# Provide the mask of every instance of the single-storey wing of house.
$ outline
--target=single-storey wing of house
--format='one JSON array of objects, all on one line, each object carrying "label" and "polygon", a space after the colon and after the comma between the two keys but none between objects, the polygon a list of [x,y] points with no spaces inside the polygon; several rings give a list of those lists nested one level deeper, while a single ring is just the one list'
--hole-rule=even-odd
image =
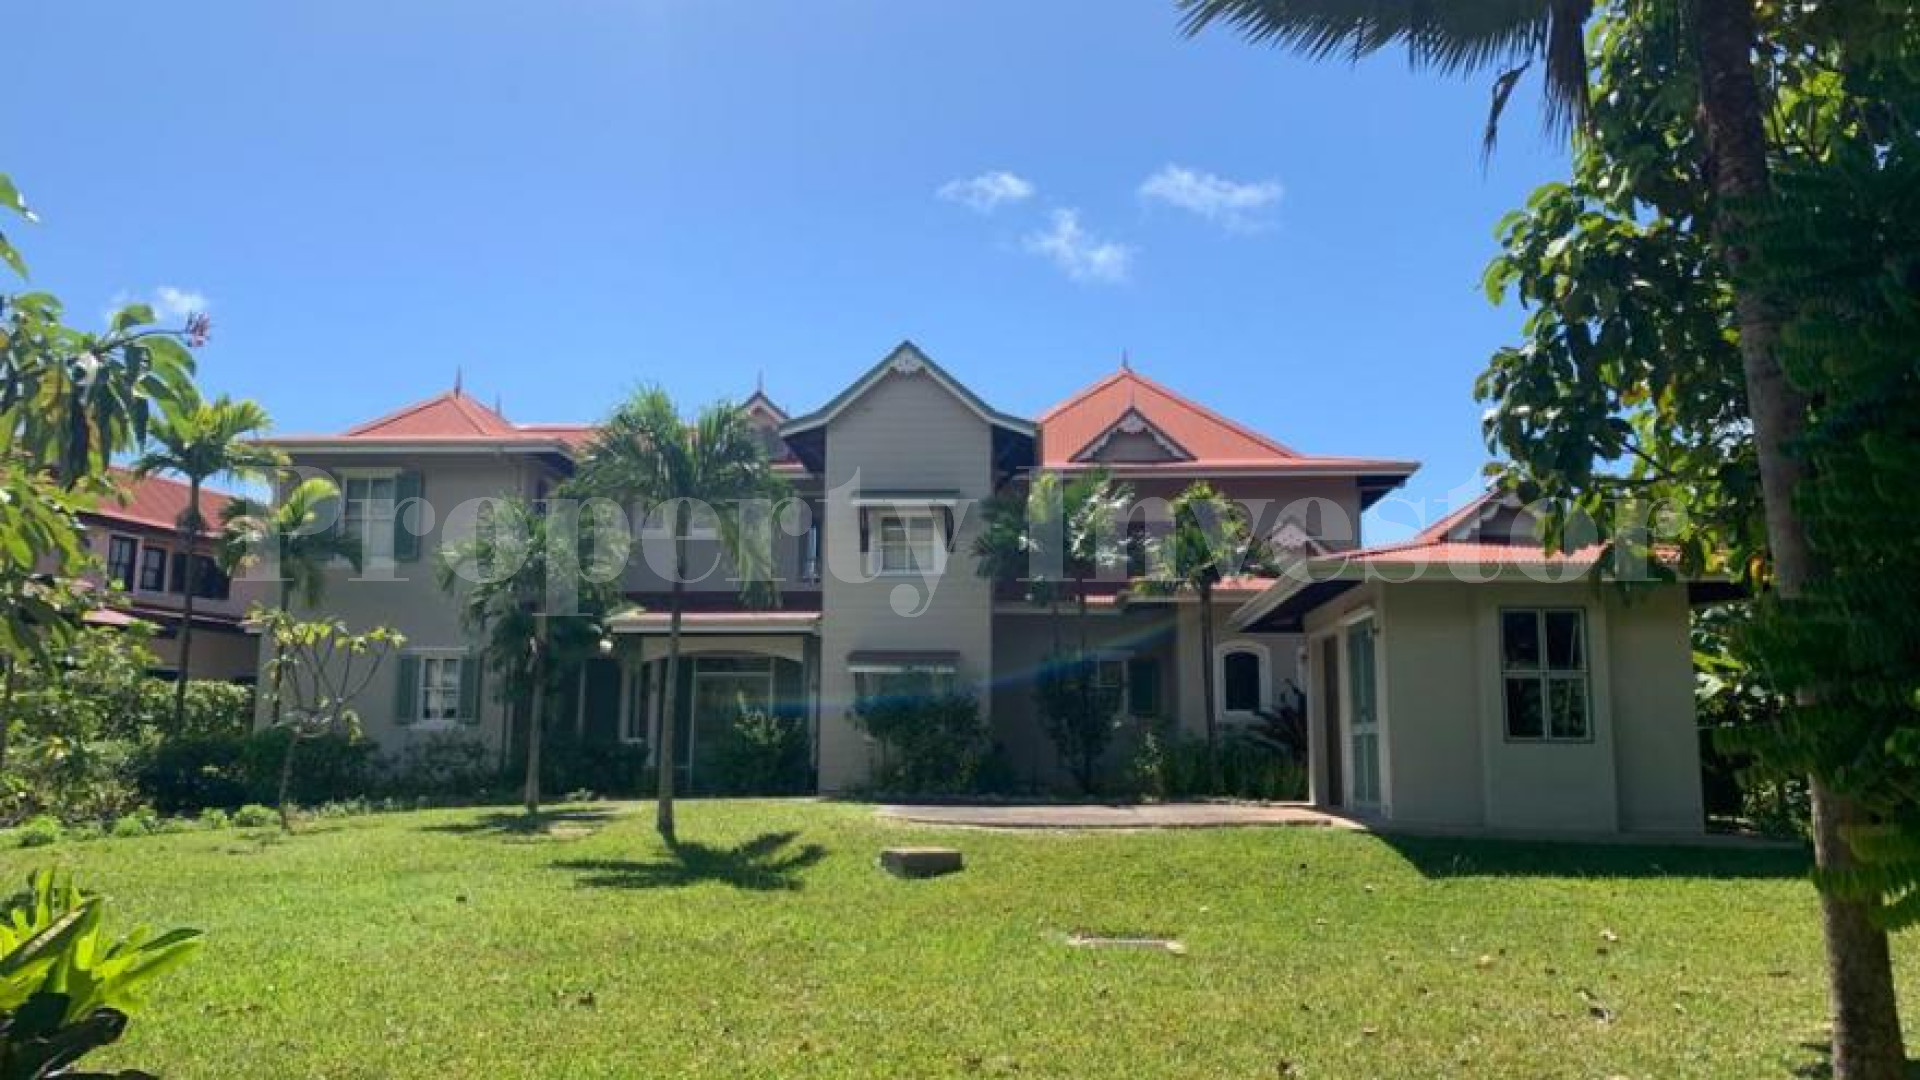
[{"label": "single-storey wing of house", "polygon": [[1311,558],[1234,612],[1230,625],[1241,632],[1303,634],[1313,803],[1404,826],[1522,832],[1692,834],[1705,829],[1691,664],[1689,586],[1681,581],[1623,581],[1609,569],[1598,545],[1566,553],[1543,552],[1532,516],[1513,499],[1489,494],[1407,541]]}]

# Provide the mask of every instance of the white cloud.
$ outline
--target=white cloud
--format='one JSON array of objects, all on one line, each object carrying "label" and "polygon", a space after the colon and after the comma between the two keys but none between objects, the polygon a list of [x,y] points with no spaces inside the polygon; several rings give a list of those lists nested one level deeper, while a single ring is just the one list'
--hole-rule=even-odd
[{"label": "white cloud", "polygon": [[951,180],[939,187],[936,192],[937,197],[946,201],[958,203],[982,214],[991,213],[1003,204],[1019,202],[1030,198],[1036,194],[1038,188],[1030,181],[1005,170],[994,170],[974,177]]},{"label": "white cloud", "polygon": [[162,285],[156,289],[151,302],[158,316],[163,320],[178,320],[192,314],[207,312],[211,302],[204,294],[194,290]]},{"label": "white cloud", "polygon": [[152,308],[156,320],[161,323],[182,324],[188,315],[199,313],[207,313],[211,303],[206,295],[196,290],[164,285],[144,294],[122,289],[111,296],[101,314],[102,321],[106,321],[125,306],[141,302]]},{"label": "white cloud", "polygon": [[1027,236],[1023,243],[1026,251],[1046,257],[1075,281],[1112,283],[1125,282],[1130,272],[1134,249],[1119,243],[1102,239],[1087,232],[1080,223],[1079,212],[1074,209],[1057,209],[1052,212],[1050,226]]},{"label": "white cloud", "polygon": [[1283,196],[1284,190],[1279,182],[1271,179],[1251,182],[1239,182],[1181,166],[1169,164],[1145,180],[1139,188],[1140,198],[1186,210],[1235,231],[1250,231],[1268,224],[1267,215]]}]

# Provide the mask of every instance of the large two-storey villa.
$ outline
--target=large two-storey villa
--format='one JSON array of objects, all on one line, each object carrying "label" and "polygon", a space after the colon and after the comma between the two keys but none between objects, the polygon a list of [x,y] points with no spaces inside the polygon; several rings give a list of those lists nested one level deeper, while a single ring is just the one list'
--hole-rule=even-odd
[{"label": "large two-storey villa", "polygon": [[[820,791],[855,789],[869,780],[881,752],[850,719],[852,703],[879,687],[946,684],[973,691],[1014,769],[1036,785],[1059,779],[1059,764],[1035,717],[1030,678],[1050,648],[1050,615],[977,575],[972,551],[982,502],[1026,471],[1108,469],[1148,502],[1136,528],[1151,533],[1165,501],[1199,478],[1254,508],[1257,528],[1323,571],[1312,580],[1228,579],[1216,593],[1212,655],[1201,658],[1201,611],[1192,594],[1140,590],[1123,578],[1099,583],[1088,620],[1132,729],[1153,721],[1203,731],[1202,662],[1213,665],[1221,724],[1248,720],[1297,685],[1309,700],[1314,801],[1393,821],[1456,827],[1687,832],[1702,828],[1684,584],[1645,585],[1630,593],[1595,581],[1593,552],[1543,557],[1520,509],[1493,499],[1473,504],[1409,543],[1363,549],[1360,513],[1416,470],[1413,461],[1304,454],[1123,367],[1032,420],[1001,412],[912,345],[904,343],[817,410],[792,416],[760,392],[747,403],[781,470],[814,512],[810,529],[780,536],[778,607],[747,608],[723,572],[689,592],[678,743],[685,782],[700,789],[703,753],[744,702],[782,707],[807,718]],[[324,608],[355,626],[393,625],[409,643],[359,708],[369,735],[390,748],[433,732],[465,732],[507,757],[521,722],[487,689],[477,647],[433,574],[432,553],[448,540],[447,510],[469,500],[509,493],[541,499],[570,474],[591,430],[586,425],[516,424],[457,389],[334,435],[275,438],[296,464],[333,474],[346,496],[339,526],[366,538],[368,563],[360,574],[343,565],[325,593]],[[559,710],[586,740],[647,742],[662,722],[667,581],[636,557],[622,584],[635,609],[611,621],[608,645]],[[697,531],[695,567],[719,560],[718,539]],[[439,512],[430,520],[395,513],[416,497]]]}]

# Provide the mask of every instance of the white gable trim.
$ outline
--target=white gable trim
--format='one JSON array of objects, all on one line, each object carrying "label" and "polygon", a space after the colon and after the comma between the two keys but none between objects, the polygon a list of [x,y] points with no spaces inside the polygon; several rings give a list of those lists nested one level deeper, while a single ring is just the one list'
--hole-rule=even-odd
[{"label": "white gable trim", "polygon": [[[1150,421],[1135,408],[1130,408],[1070,459],[1076,462],[1089,462],[1094,460],[1116,435],[1148,435],[1175,461],[1193,461],[1194,456]],[[1139,462],[1129,462],[1125,464],[1143,464]]]},{"label": "white gable trim", "polygon": [[779,432],[784,436],[790,436],[827,425],[886,378],[893,375],[930,378],[963,404],[984,422],[1031,436],[1036,428],[1033,422],[1019,419],[993,410],[936,364],[909,340],[902,343],[858,381],[816,412],[792,420],[782,425]]}]

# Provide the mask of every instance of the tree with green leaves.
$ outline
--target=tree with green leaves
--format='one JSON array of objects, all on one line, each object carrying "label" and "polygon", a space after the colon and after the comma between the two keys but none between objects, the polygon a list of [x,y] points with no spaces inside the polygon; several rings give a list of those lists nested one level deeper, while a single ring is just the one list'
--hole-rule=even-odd
[{"label": "tree with green leaves", "polygon": [[[17,663],[44,660],[60,651],[80,624],[79,613],[99,599],[79,582],[89,561],[77,515],[116,493],[107,473],[114,456],[137,447],[147,438],[150,422],[172,410],[191,392],[194,366],[188,347],[203,344],[209,331],[204,316],[193,316],[183,328],[160,328],[149,306],[131,303],[112,315],[106,332],[84,332],[66,325],[61,301],[45,291],[0,292],[0,684],[10,683]],[[37,221],[15,184],[0,173],[0,210],[29,222]],[[0,229],[0,260],[25,279],[28,266],[4,231]],[[47,563],[61,568],[51,575],[44,572]]]},{"label": "tree with green leaves", "polygon": [[154,445],[139,458],[134,468],[138,474],[173,473],[185,478],[190,496],[178,522],[185,571],[178,643],[178,671],[175,697],[176,727],[184,715],[186,684],[189,678],[199,577],[198,572],[200,538],[213,527],[201,510],[201,495],[207,480],[222,476],[244,479],[262,478],[286,459],[276,450],[247,440],[265,433],[270,423],[265,410],[254,401],[234,401],[223,395],[208,403],[192,391],[151,429]]},{"label": "tree with green leaves", "polygon": [[339,619],[300,620],[285,610],[256,607],[250,616],[272,643],[270,675],[282,689],[286,706],[276,723],[288,738],[280,762],[277,805],[283,831],[292,832],[291,786],[297,749],[302,742],[341,732],[357,739],[360,733],[357,701],[372,683],[385,661],[404,647],[406,637],[387,627],[355,632]]},{"label": "tree with green leaves", "polygon": [[1225,579],[1242,574],[1272,574],[1273,557],[1266,543],[1254,533],[1252,519],[1242,504],[1221,494],[1205,481],[1196,482],[1181,492],[1172,502],[1169,532],[1153,541],[1148,587],[1164,593],[1192,592],[1198,602],[1200,664],[1208,760],[1218,763],[1217,691],[1214,662],[1215,640],[1214,596],[1216,587]]},{"label": "tree with green leaves", "polygon": [[603,633],[601,620],[617,594],[617,580],[627,554],[621,545],[590,543],[571,504],[546,510],[518,496],[492,500],[473,536],[444,546],[435,567],[442,588],[457,595],[462,625],[485,642],[485,663],[497,680],[498,696],[528,718],[523,806],[530,816],[539,813],[545,710],[549,697],[579,672],[586,660],[597,653]]},{"label": "tree with green leaves", "polygon": [[[1544,61],[1548,118],[1591,139],[1597,129],[1666,116],[1673,101],[1685,101],[1692,123],[1639,161],[1623,158],[1639,185],[1694,185],[1713,212],[1692,222],[1725,290],[1741,390],[1764,548],[1755,578],[1787,607],[1819,588],[1825,568],[1815,554],[1801,506],[1814,462],[1801,448],[1818,391],[1789,378],[1780,360],[1780,341],[1786,301],[1755,268],[1752,237],[1777,195],[1773,174],[1783,150],[1768,134],[1807,86],[1782,89],[1781,68],[1810,55],[1842,55],[1841,68],[1911,34],[1912,9],[1860,0],[1816,5],[1757,5],[1749,0],[1692,0],[1683,4],[1630,0],[1600,6],[1612,25],[1631,24],[1665,51],[1646,58],[1666,100],[1627,100],[1590,87],[1585,29],[1596,8],[1590,0],[1479,0],[1450,4],[1408,4],[1346,0],[1177,0],[1191,34],[1222,21],[1253,41],[1280,45],[1313,57],[1362,57],[1390,47],[1404,47],[1415,63],[1448,72],[1497,70],[1487,142],[1518,79],[1535,62]],[[1834,1017],[1833,1068],[1842,1080],[1897,1078],[1906,1067],[1886,938],[1877,904],[1825,889],[1821,901]],[[1847,873],[1856,862],[1844,836],[1868,823],[1868,810],[1824,775],[1812,776],[1816,857],[1824,871]],[[1809,683],[1797,695],[1796,709],[1821,716],[1824,685]],[[1621,419],[1598,439],[1621,443]],[[1577,472],[1571,447],[1563,467]],[[1716,511],[1740,496],[1714,500]],[[1574,348],[1590,341],[1576,332]]]},{"label": "tree with green leaves", "polygon": [[[1120,706],[1118,689],[1100,683],[1097,655],[1091,650],[1088,603],[1092,582],[1127,561],[1123,523],[1133,503],[1133,489],[1114,480],[1108,469],[1096,468],[1070,476],[1056,471],[1038,471],[984,503],[982,529],[973,542],[977,574],[995,581],[1019,584],[1028,602],[1048,609],[1053,645],[1035,681],[1035,701],[1045,730],[1084,792],[1097,784],[1097,765],[1116,733]],[[1069,650],[1062,640],[1060,603],[1071,597],[1076,611],[1077,646]]]},{"label": "tree with green leaves", "polygon": [[[332,527],[331,517],[341,496],[337,484],[324,476],[312,476],[290,486],[275,505],[244,497],[236,497],[223,506],[221,541],[218,560],[224,572],[235,576],[256,572],[269,574],[276,583],[276,607],[288,611],[296,594],[305,608],[315,609],[323,595],[329,570],[339,561],[345,561],[357,571],[361,566],[361,548],[358,537],[351,537]],[[270,688],[272,715],[277,719],[281,710],[278,684]]]},{"label": "tree with green leaves", "polygon": [[744,599],[755,604],[777,604],[779,594],[773,568],[773,510],[786,496],[789,487],[772,469],[765,442],[746,411],[730,401],[710,405],[691,419],[682,417],[669,395],[656,387],[637,392],[596,429],[573,486],[580,494],[608,498],[636,513],[663,516],[671,546],[668,651],[663,719],[654,753],[658,765],[657,830],[669,844],[675,843],[675,726],[686,584],[689,572],[688,543],[696,512],[707,516],[730,560]]}]

